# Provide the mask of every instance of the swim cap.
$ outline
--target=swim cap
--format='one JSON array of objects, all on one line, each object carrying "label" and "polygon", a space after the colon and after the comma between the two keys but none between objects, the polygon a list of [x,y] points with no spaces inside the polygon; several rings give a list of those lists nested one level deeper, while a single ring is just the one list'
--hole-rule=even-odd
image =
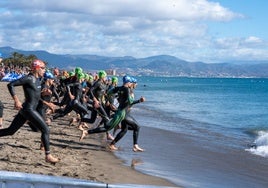
[{"label": "swim cap", "polygon": [[85,76],[85,74],[81,72],[77,74],[77,77],[79,80],[84,78]]},{"label": "swim cap", "polygon": [[43,76],[45,80],[50,79],[54,79],[54,76],[51,72],[47,71],[43,74],[45,75]]},{"label": "swim cap", "polygon": [[89,80],[89,74],[85,73],[84,76],[85,80]]},{"label": "swim cap", "polygon": [[133,83],[137,83],[137,79],[133,77],[131,77],[131,82]]},{"label": "swim cap", "polygon": [[131,77],[129,76],[124,76],[122,80],[123,80],[123,84],[131,82]]},{"label": "swim cap", "polygon": [[99,78],[103,78],[107,76],[107,73],[103,70],[99,71],[98,74]]},{"label": "swim cap", "polygon": [[37,59],[33,61],[31,65],[33,71],[34,70],[39,69],[44,63],[44,62],[38,59]]},{"label": "swim cap", "polygon": [[69,75],[70,77],[75,75],[75,72],[71,71],[70,73],[69,71]]},{"label": "swim cap", "polygon": [[75,69],[75,73],[76,75],[83,72],[83,69],[80,67],[76,67]]},{"label": "swim cap", "polygon": [[89,76],[88,80],[90,81],[94,81],[92,80],[94,79],[92,75],[89,75]]},{"label": "swim cap", "polygon": [[113,78],[112,76],[112,83],[117,83],[118,82],[118,78],[114,76]]}]

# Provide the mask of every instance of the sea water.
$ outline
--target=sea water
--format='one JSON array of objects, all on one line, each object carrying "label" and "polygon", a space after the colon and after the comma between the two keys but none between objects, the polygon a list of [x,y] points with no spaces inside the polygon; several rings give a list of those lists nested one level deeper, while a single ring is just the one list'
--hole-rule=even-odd
[{"label": "sea water", "polygon": [[[268,79],[243,78],[190,78],[138,77],[139,84],[135,92],[137,97],[143,96],[148,99],[144,104],[137,106],[139,113],[147,116],[154,123],[146,123],[146,126],[151,126],[176,132],[181,132],[191,134],[194,136],[202,136],[202,132],[211,133],[218,133],[224,136],[233,137],[235,141],[247,138],[250,140],[256,136],[255,143],[259,146],[268,146],[268,113]],[[244,142],[224,143],[224,141],[220,144],[226,144],[233,147],[243,147],[247,144]],[[255,154],[268,156],[268,149],[265,153],[254,151]],[[213,138],[213,134],[208,135]]]},{"label": "sea water", "polygon": [[[147,101],[133,108],[133,113],[141,126],[167,131],[174,134],[181,133],[188,136],[212,150],[222,150],[222,148],[228,148],[234,151],[246,151],[248,155],[256,155],[268,158],[268,79],[246,78],[188,78],[166,77],[138,77],[138,86],[135,91],[136,99],[143,95]],[[183,184],[183,179],[187,177],[187,172],[180,176],[178,176],[180,166],[176,165],[178,160],[177,158],[169,156],[170,169],[166,169],[164,154],[161,161],[158,165],[146,163],[138,167],[144,172],[166,178],[178,184]],[[152,155],[159,155],[155,153],[139,154],[127,154],[123,152],[117,154],[129,158],[133,158],[141,156],[148,159]],[[158,140],[164,147],[173,144],[165,139]],[[210,188],[210,184],[199,184]],[[174,150],[177,150],[176,145],[174,145]],[[217,187],[212,182],[212,187]],[[213,143],[212,145],[203,143]],[[128,144],[132,144],[130,140]],[[157,157],[161,158],[161,154]],[[157,151],[157,148],[152,150]],[[172,155],[178,155],[173,153]]]}]

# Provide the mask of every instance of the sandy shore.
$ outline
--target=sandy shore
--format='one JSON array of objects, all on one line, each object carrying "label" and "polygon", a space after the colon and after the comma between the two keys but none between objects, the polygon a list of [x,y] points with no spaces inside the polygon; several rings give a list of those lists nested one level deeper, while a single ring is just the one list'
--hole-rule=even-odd
[{"label": "sandy shore", "polygon": [[[104,183],[119,184],[140,184],[164,186],[175,186],[175,185],[163,179],[157,177],[146,175],[137,171],[130,166],[125,166],[122,161],[113,155],[106,147],[107,143],[106,144],[104,133],[86,137],[82,142],[79,142],[79,138],[81,133],[75,126],[69,127],[68,123],[71,117],[64,117],[54,121],[50,127],[51,153],[61,159],[61,162],[54,166],[45,162],[44,158],[44,154],[40,149],[40,133],[32,132],[26,123],[15,135],[0,138],[0,162],[1,170],[21,172],[41,174],[57,176],[61,176],[77,178],[91,180]],[[5,107],[4,112],[4,121],[3,126],[8,127],[13,119],[17,112],[13,107],[14,104],[12,99],[8,92],[6,85],[6,82],[0,82],[0,99],[3,103]],[[23,95],[22,88],[17,87],[16,92],[21,100],[23,102]]]}]

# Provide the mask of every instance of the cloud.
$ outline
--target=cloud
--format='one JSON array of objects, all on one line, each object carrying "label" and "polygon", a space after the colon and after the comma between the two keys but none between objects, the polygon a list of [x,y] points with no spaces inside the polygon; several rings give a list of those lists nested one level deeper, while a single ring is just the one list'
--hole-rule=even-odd
[{"label": "cloud", "polygon": [[225,50],[229,48],[236,48],[243,43],[243,45],[253,46],[262,43],[261,39],[250,37],[243,41],[240,39],[218,39],[208,35],[208,27],[207,22],[228,22],[234,19],[243,19],[243,15],[232,11],[216,2],[212,2],[204,0],[126,0],[56,0],[35,0],[31,1],[25,0],[4,0],[0,2],[0,33],[1,35],[0,46],[10,46],[21,49],[30,50],[42,49],[53,53],[68,54],[66,53],[77,54],[84,53],[111,56],[121,56],[130,55],[136,57],[145,57],[153,55],[166,54],[193,61],[200,60],[204,61],[214,59],[215,49],[210,49],[214,47],[220,50]]}]

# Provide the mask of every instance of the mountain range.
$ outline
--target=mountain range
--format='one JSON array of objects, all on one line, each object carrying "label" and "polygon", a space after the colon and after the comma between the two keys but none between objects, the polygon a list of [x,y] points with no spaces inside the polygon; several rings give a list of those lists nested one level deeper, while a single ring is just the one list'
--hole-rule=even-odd
[{"label": "mountain range", "polygon": [[46,51],[37,50],[35,51],[25,51],[8,47],[0,47],[0,52],[4,58],[10,57],[15,52],[26,55],[35,55],[39,58],[47,62],[49,67],[56,67],[63,69],[70,70],[78,66],[82,68],[86,71],[109,70],[115,70],[119,74],[124,74],[126,73],[135,76],[139,75],[156,76],[170,76],[193,77],[261,77],[259,78],[268,77],[268,60],[260,61],[242,61],[218,63],[190,62],[183,60],[173,56],[165,55],[154,56],[143,58],[137,58],[129,56],[119,57],[109,57],[93,55],[76,55],[66,54],[62,55],[58,54],[53,54]]}]

